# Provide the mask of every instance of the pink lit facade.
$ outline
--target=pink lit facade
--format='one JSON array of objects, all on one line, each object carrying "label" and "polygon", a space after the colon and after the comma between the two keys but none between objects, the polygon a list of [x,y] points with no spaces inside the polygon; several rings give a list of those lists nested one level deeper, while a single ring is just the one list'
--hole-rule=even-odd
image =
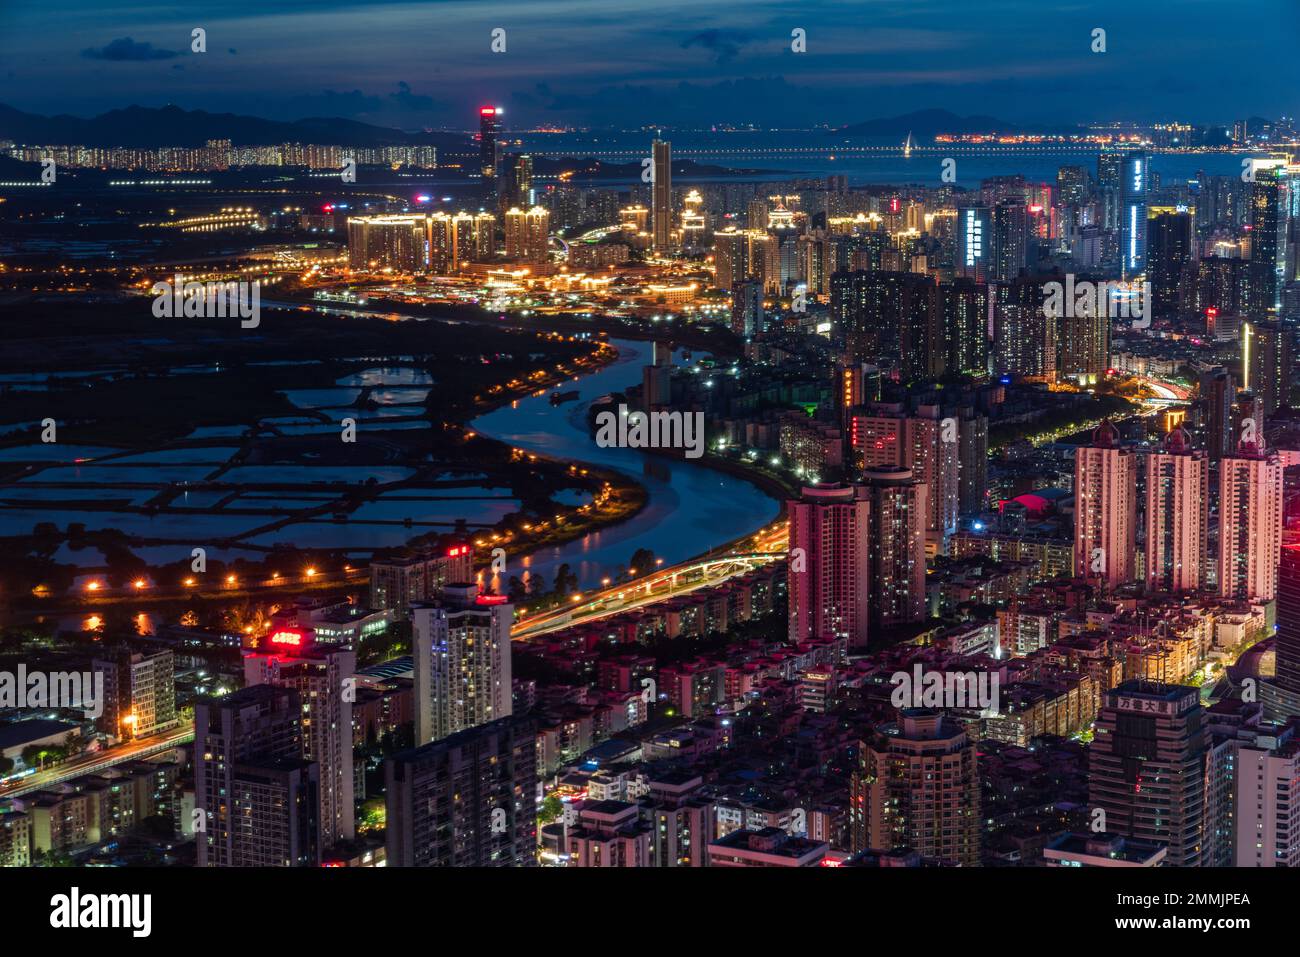
[{"label": "pink lit facade", "polygon": [[1256,450],[1253,446],[1242,445],[1235,455],[1220,460],[1218,591],[1222,597],[1267,601],[1276,598],[1282,534],[1283,488],[1283,467],[1277,455]]},{"label": "pink lit facade", "polygon": [[847,637],[854,646],[866,646],[868,627],[870,504],[867,490],[859,486],[821,486],[804,488],[801,500],[790,502],[789,635],[793,642],[826,637]]},{"label": "pink lit facade", "polygon": [[1205,451],[1191,449],[1187,433],[1180,428],[1171,433],[1163,450],[1147,454],[1145,466],[1145,584],[1148,591],[1166,593],[1191,592],[1202,588],[1206,572],[1208,528],[1208,455]]},{"label": "pink lit facade", "polygon": [[1137,578],[1136,560],[1137,496],[1137,457],[1133,451],[1119,447],[1117,430],[1107,421],[1096,430],[1093,445],[1076,449],[1074,486],[1075,496],[1075,531],[1074,560],[1076,576],[1099,579],[1108,586],[1119,586]]}]

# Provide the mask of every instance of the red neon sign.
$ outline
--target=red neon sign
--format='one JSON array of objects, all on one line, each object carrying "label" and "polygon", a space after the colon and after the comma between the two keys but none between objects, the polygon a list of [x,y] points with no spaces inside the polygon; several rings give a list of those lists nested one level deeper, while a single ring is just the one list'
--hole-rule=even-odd
[{"label": "red neon sign", "polygon": [[447,557],[456,557],[469,553],[470,549],[468,545],[451,547],[447,552]]},{"label": "red neon sign", "polygon": [[269,638],[270,643],[298,646],[302,645],[303,637],[302,633],[288,630],[284,630],[273,633]]},{"label": "red neon sign", "polygon": [[509,599],[508,596],[492,595],[481,595],[476,598],[476,604],[481,605],[499,605],[507,603]]}]

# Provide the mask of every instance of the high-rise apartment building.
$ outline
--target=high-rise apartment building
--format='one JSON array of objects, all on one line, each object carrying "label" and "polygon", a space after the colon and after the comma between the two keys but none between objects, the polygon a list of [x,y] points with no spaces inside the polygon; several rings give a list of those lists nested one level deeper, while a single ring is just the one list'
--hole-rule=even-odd
[{"label": "high-rise apartment building", "polygon": [[988,287],[973,280],[959,278],[950,283],[942,284],[938,288],[945,352],[942,366],[939,371],[951,375],[966,375],[978,378],[987,376],[989,369],[989,345],[988,334],[989,302]]},{"label": "high-rise apartment building", "polygon": [[730,326],[733,333],[743,338],[748,339],[763,331],[763,286],[756,280],[749,279],[736,283],[732,287],[732,296]]},{"label": "high-rise apartment building", "polygon": [[536,862],[537,766],[535,730],[529,720],[507,717],[467,729],[392,757],[385,763],[387,820],[386,835],[387,865],[393,867],[484,867],[533,866]]},{"label": "high-rise apartment building", "polygon": [[979,865],[980,843],[980,788],[975,747],[962,726],[937,710],[903,709],[896,724],[884,727],[879,738],[861,743],[859,764],[850,781],[850,815],[851,845],[853,852],[908,848],[922,855],[969,867]]},{"label": "high-rise apartment building", "polygon": [[123,740],[150,736],[173,727],[177,722],[173,652],[167,649],[146,653],[123,647],[96,655],[91,669],[104,675],[104,693],[103,710],[97,721],[98,727],[106,733]]},{"label": "high-rise apartment building", "polygon": [[503,597],[480,594],[476,584],[448,584],[440,601],[414,604],[412,647],[415,676],[415,742],[419,746],[474,727],[512,715],[512,687],[510,633],[514,607]]},{"label": "high-rise apartment building", "polygon": [[870,570],[869,615],[871,630],[883,629],[920,622],[926,618],[925,598],[927,486],[917,478],[911,469],[894,466],[877,466],[867,469],[864,475],[870,506],[869,566]]},{"label": "high-rise apartment building", "polygon": [[958,276],[985,283],[992,278],[994,269],[992,217],[988,206],[977,205],[958,208],[957,235],[957,253],[956,272]]},{"label": "high-rise apartment building", "polygon": [[1196,231],[1193,212],[1165,209],[1152,215],[1147,224],[1148,250],[1147,276],[1151,286],[1151,308],[1154,315],[1164,316],[1176,313],[1183,299],[1183,288],[1190,275],[1189,271],[1195,258]]},{"label": "high-rise apartment building", "polygon": [[804,488],[801,499],[790,503],[789,616],[789,637],[793,643],[813,638],[847,638],[852,645],[865,648],[868,639],[870,570],[869,566],[870,498],[863,486],[825,486]]},{"label": "high-rise apartment building", "polygon": [[1193,450],[1189,434],[1180,427],[1169,433],[1162,449],[1146,455],[1145,490],[1145,582],[1148,591],[1159,593],[1193,592],[1199,589],[1205,581],[1207,559],[1209,480],[1208,456],[1204,451]]},{"label": "high-rise apartment building", "polygon": [[201,813],[201,828],[196,828],[199,866],[226,867],[257,866],[319,866],[322,849],[319,839],[319,765],[302,759],[302,702],[296,690],[268,685],[258,685],[196,704],[195,716],[195,806]]},{"label": "high-rise apartment building", "polygon": [[1286,725],[1267,724],[1239,732],[1235,750],[1235,790],[1233,803],[1235,831],[1235,858],[1232,867],[1300,867],[1300,803],[1296,800],[1295,785],[1300,779],[1300,735],[1294,720]]},{"label": "high-rise apartment building", "polygon": [[505,213],[505,250],[507,258],[526,263],[545,264],[549,258],[549,211],[539,205],[525,211],[515,206]]},{"label": "high-rise apartment building", "polygon": [[1265,716],[1274,721],[1281,721],[1300,715],[1300,545],[1289,544],[1281,548],[1278,576],[1275,675],[1271,682],[1261,682],[1260,699],[1264,706]]},{"label": "high-rise apartment building", "polygon": [[1281,550],[1283,499],[1283,468],[1278,456],[1265,450],[1260,426],[1255,425],[1255,442],[1241,441],[1235,454],[1222,459],[1219,464],[1218,587],[1221,597],[1270,601],[1276,597],[1278,568]]},{"label": "high-rise apartment building", "polygon": [[354,777],[352,715],[355,683],[356,652],[345,646],[313,643],[310,630],[282,629],[268,634],[259,648],[244,653],[245,686],[270,685],[296,690],[302,705],[302,759],[319,764],[319,837],[323,850],[354,837]]},{"label": "high-rise apartment building", "polygon": [[1098,579],[1108,586],[1117,586],[1136,579],[1137,481],[1137,455],[1131,450],[1120,446],[1118,429],[1106,420],[1094,432],[1092,445],[1076,448],[1074,485],[1075,501],[1075,576]]},{"label": "high-rise apartment building", "polygon": [[379,610],[394,610],[403,616],[408,615],[413,603],[437,599],[447,584],[472,581],[474,577],[472,549],[470,545],[457,545],[447,549],[445,554],[425,553],[372,560],[370,566],[370,607]]}]

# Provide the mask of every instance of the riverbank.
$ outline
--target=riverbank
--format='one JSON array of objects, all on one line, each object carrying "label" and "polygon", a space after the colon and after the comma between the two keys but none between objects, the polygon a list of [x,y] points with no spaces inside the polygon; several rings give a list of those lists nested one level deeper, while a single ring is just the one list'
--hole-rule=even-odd
[{"label": "riverbank", "polygon": [[773,484],[756,482],[754,477],[721,461],[693,460],[658,455],[648,450],[597,446],[588,427],[586,414],[592,400],[605,393],[619,391],[638,380],[649,349],[641,341],[613,340],[620,354],[616,362],[579,383],[580,400],[553,407],[543,397],[532,397],[474,420],[471,427],[517,448],[616,471],[645,486],[649,495],[645,508],[628,521],[560,548],[542,549],[525,557],[508,575],[526,573],[549,582],[562,565],[568,565],[582,590],[625,576],[633,554],[644,548],[668,567],[751,538],[779,518],[786,495]]}]

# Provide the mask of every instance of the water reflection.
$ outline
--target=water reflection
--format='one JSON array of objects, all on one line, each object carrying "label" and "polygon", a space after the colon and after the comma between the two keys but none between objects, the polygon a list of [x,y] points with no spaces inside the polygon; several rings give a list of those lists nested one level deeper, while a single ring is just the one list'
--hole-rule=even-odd
[{"label": "water reflection", "polygon": [[668,459],[629,449],[598,447],[586,429],[586,415],[591,399],[636,383],[650,350],[650,344],[615,340],[621,356],[614,364],[582,380],[581,400],[552,406],[547,395],[526,398],[474,420],[470,428],[521,448],[616,469],[646,486],[650,501],[638,515],[619,525],[596,531],[563,546],[543,549],[513,564],[498,587],[504,591],[510,576],[538,575],[549,588],[560,565],[567,563],[583,589],[598,585],[602,579],[626,573],[628,561],[638,548],[648,548],[670,565],[754,531],[777,516],[778,502],[750,483],[685,460]]}]

